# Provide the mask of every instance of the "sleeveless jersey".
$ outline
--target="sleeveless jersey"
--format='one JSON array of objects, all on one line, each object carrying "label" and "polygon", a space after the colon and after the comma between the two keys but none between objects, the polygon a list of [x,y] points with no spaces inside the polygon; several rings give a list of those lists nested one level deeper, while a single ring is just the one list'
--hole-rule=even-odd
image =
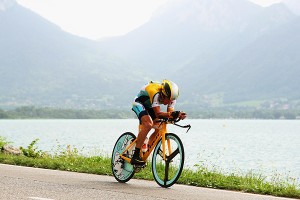
[{"label": "sleeveless jersey", "polygon": [[[142,87],[140,91],[137,95],[135,99],[135,102],[139,102],[140,103],[147,109],[158,106],[163,103],[160,100],[160,93],[162,89],[161,83],[153,82],[151,81],[146,85]],[[173,108],[176,102],[176,100],[174,100],[167,106]]]}]

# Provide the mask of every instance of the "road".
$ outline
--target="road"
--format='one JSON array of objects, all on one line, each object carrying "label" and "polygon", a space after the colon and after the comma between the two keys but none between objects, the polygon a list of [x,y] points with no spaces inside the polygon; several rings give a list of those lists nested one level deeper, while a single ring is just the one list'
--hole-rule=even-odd
[{"label": "road", "polygon": [[95,199],[124,200],[128,199],[155,200],[171,199],[182,200],[188,199],[191,200],[195,199],[200,200],[292,200],[288,198],[281,198],[269,196],[257,195],[238,192],[179,185],[177,184],[168,189],[159,187],[154,181],[149,181],[132,179],[127,183],[118,183],[113,177],[80,173],[52,170],[34,168],[17,166],[0,164],[0,199],[7,200],[66,200],[81,200],[86,199],[91,200]]}]

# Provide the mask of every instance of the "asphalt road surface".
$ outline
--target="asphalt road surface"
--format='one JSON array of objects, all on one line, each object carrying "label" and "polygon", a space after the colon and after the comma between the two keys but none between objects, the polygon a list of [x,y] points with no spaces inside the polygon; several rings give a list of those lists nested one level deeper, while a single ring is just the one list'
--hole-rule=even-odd
[{"label": "asphalt road surface", "polygon": [[213,189],[180,185],[176,184],[167,189],[159,187],[155,181],[148,181],[132,179],[125,184],[117,182],[114,177],[88,174],[52,170],[24,167],[0,164],[0,200],[78,200],[91,200],[95,199],[116,200],[138,199],[145,200],[161,200],[166,199],[183,200],[187,199],[208,200],[290,200],[292,199],[250,194],[245,193]]}]

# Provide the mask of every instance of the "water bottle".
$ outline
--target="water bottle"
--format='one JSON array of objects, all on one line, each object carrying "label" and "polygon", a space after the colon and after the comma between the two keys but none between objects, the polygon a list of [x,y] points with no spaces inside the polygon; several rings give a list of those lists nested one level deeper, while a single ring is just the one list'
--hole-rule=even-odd
[{"label": "water bottle", "polygon": [[146,138],[143,145],[142,146],[142,152],[144,152],[145,153],[148,149],[148,137],[146,137]]}]

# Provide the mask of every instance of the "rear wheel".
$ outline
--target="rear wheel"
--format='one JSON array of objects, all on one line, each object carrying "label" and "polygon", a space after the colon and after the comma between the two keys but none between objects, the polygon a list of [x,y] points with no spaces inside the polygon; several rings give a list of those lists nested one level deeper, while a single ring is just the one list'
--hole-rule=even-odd
[{"label": "rear wheel", "polygon": [[[116,180],[120,182],[124,183],[130,180],[133,176],[135,172],[134,171],[134,167],[129,163],[121,158],[120,156],[125,149],[136,139],[136,137],[133,133],[129,132],[126,132],[121,135],[116,142],[114,148],[113,148],[111,164],[112,168],[112,173]],[[126,156],[131,158],[133,154],[133,151],[135,147],[135,145],[134,145],[126,152]]]},{"label": "rear wheel", "polygon": [[162,139],[159,141],[155,148],[153,153],[152,164],[152,172],[155,180],[160,186],[165,187],[169,187],[173,185],[177,181],[181,174],[183,168],[184,162],[184,148],[182,143],[179,137],[176,135],[172,133],[168,133],[165,137],[166,137],[165,145],[166,151],[166,160],[163,159],[163,152]]}]

